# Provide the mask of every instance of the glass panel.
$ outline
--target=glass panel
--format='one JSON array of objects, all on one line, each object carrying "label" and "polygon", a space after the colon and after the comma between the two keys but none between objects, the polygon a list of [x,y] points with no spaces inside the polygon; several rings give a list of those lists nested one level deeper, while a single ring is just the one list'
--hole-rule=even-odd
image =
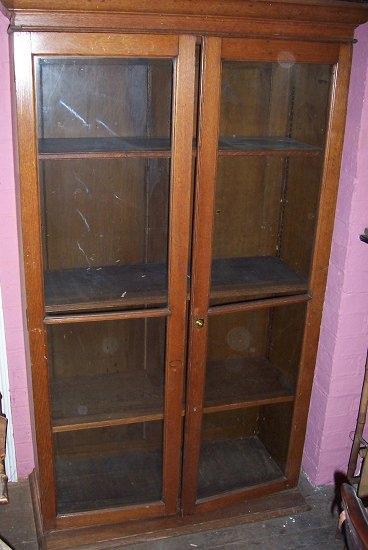
[{"label": "glass panel", "polygon": [[212,272],[211,304],[229,303],[255,298],[302,293],[307,290],[312,253],[323,164],[323,153],[327,128],[327,119],[332,67],[325,65],[278,63],[223,62],[219,154],[214,214],[215,218]]},{"label": "glass panel", "polygon": [[165,342],[166,319],[162,318],[148,318],[117,321],[54,325],[48,326],[49,368],[53,426],[60,429],[68,429],[68,425],[117,419],[127,422],[136,421],[137,417],[154,414],[159,415],[163,413]]},{"label": "glass panel", "polygon": [[115,309],[153,307],[167,304],[167,259],[170,180],[172,82],[173,69],[171,60],[125,59],[54,58],[39,59],[37,67],[39,163],[42,215],[46,312],[53,313]]},{"label": "glass panel", "polygon": [[145,149],[168,149],[170,145],[171,124],[172,60],[121,58],[56,58],[39,58],[37,70],[40,153],[57,153],[83,151],[101,151]]},{"label": "glass panel", "polygon": [[108,507],[131,505],[159,501],[162,497],[162,459],[163,423],[159,421],[114,427],[55,434],[54,444],[56,452],[57,508],[59,514],[85,511]]},{"label": "glass panel", "polygon": [[198,499],[217,495],[227,491],[245,488],[258,484],[269,482],[283,477],[287,455],[293,408],[293,403],[280,403],[282,404],[253,407],[248,409],[224,411],[205,415],[203,420],[202,439],[200,454],[198,488]]},{"label": "glass panel", "polygon": [[282,477],[286,461],[294,399],[297,384],[306,310],[306,303],[211,316],[209,321],[204,403],[204,413],[200,457],[198,498],[202,498],[229,490],[238,489]]},{"label": "glass panel", "polygon": [[169,159],[154,159],[131,158],[125,159],[51,160],[41,162],[41,186],[43,202],[43,228],[46,311],[51,312],[135,308],[165,304],[167,300],[167,267],[168,215],[170,167]]},{"label": "glass panel", "polygon": [[259,400],[271,401],[275,399],[293,400],[298,374],[299,362],[305,321],[306,305],[302,303],[268,309],[261,309],[245,312],[231,313],[209,317],[207,359],[204,407],[235,407],[247,405]]}]

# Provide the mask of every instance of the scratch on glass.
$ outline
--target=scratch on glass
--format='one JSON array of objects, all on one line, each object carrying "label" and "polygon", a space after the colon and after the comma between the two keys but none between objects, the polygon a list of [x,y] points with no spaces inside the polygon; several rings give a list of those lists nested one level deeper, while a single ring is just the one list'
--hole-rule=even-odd
[{"label": "scratch on glass", "polygon": [[83,186],[87,194],[91,193],[88,187],[84,181],[73,171],[73,174],[76,180],[77,181]]},{"label": "scratch on glass", "polygon": [[88,127],[90,127],[90,124],[78,113],[71,107],[61,100],[59,100],[59,103],[74,116],[80,121],[82,122],[82,124]]},{"label": "scratch on glass", "polygon": [[117,136],[119,135],[113,131],[107,124],[102,121],[98,119],[96,119],[96,122],[106,129],[110,134],[110,135]]},{"label": "scratch on glass", "polygon": [[82,247],[81,246],[79,242],[77,240],[77,243],[76,243],[79,250],[84,256],[89,266],[91,266],[91,263],[89,258]]},{"label": "scratch on glass", "polygon": [[85,216],[83,214],[79,209],[76,209],[76,210],[82,219],[86,226],[88,231],[90,231],[90,227]]}]

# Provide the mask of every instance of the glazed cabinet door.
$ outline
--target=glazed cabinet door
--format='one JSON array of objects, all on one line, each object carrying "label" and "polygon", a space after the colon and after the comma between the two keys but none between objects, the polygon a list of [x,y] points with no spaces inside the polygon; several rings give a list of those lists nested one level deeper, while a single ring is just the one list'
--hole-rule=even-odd
[{"label": "glazed cabinet door", "polygon": [[[201,104],[197,166],[188,388],[183,491],[184,509],[188,512],[205,511],[271,492],[294,483],[300,460],[313,365],[313,360],[302,360],[303,351],[314,344],[304,338],[304,327],[310,324],[313,308],[320,308],[321,284],[317,284],[316,275],[327,263],[315,247],[320,199],[330,209],[324,193],[335,175],[328,169],[328,128],[337,116],[328,106],[346,79],[344,60],[336,69],[340,48],[334,44],[313,44],[276,40],[208,38],[204,42],[202,58]],[[321,213],[320,232],[325,222]]]},{"label": "glazed cabinet door", "polygon": [[185,341],[190,210],[195,64],[195,37],[177,36],[24,33],[15,35],[15,61],[18,106],[22,209],[29,324],[42,511],[46,528],[75,526],[173,514],[177,511],[180,476],[183,379]]}]

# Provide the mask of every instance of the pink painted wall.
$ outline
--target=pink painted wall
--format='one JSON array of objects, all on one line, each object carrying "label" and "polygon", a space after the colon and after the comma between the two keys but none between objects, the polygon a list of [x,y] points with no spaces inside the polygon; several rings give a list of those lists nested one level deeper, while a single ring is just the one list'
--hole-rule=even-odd
[{"label": "pink painted wall", "polygon": [[8,37],[7,33],[8,21],[0,12],[0,284],[3,300],[8,365],[17,466],[19,479],[26,476],[32,471],[34,465],[33,448],[31,436],[30,419],[27,382],[20,277],[14,172],[12,134],[10,96],[10,82]]},{"label": "pink painted wall", "polygon": [[331,256],[321,332],[303,462],[303,467],[313,484],[333,483],[334,470],[346,471],[351,445],[349,434],[355,427],[364,370],[366,351],[368,344],[368,245],[361,242],[358,238],[368,224],[368,24],[357,29],[356,36],[358,42],[354,47],[352,74],[349,94],[348,113],[338,200]]},{"label": "pink painted wall", "polygon": [[[355,47],[342,172],[326,300],[323,317],[315,380],[309,417],[303,467],[314,484],[332,483],[334,470],[346,468],[350,446],[349,433],[354,429],[364,368],[365,352],[368,341],[368,245],[363,245],[358,239],[358,235],[368,223],[368,85],[366,78],[368,67],[368,24],[357,31],[358,43]],[[0,283],[4,300],[6,335],[15,441],[19,476],[24,477],[30,473],[34,464],[30,425],[21,299],[14,177],[10,104],[7,20],[0,12]]]}]

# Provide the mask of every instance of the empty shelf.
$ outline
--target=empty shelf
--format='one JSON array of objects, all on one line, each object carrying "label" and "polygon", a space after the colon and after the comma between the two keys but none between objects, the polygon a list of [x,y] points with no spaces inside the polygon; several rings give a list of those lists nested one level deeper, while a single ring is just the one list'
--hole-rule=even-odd
[{"label": "empty shelf", "polygon": [[264,358],[247,358],[235,357],[224,361],[208,362],[206,370],[206,376],[204,409],[206,413],[241,408],[263,404],[294,401],[294,390],[283,373]]},{"label": "empty shelf", "polygon": [[258,256],[254,257],[236,258],[214,259],[212,267],[212,280],[210,301],[211,305],[230,302],[239,302],[243,300],[305,293],[308,288],[307,279],[298,274],[279,258],[271,256]]},{"label": "empty shelf", "polygon": [[[45,138],[39,139],[38,146],[39,159],[44,160],[52,160],[72,158],[94,158],[135,157],[139,156],[148,157],[171,157],[171,147],[170,138],[124,137],[97,137],[95,138]],[[314,156],[321,153],[321,148],[286,137],[223,137],[218,140],[219,156],[273,155],[290,156]],[[194,152],[197,144],[193,142]]]},{"label": "empty shelf", "polygon": [[158,305],[167,302],[166,280],[167,280],[166,268],[165,264],[152,264],[146,263],[142,264],[119,266],[108,266],[97,268],[80,268],[49,271],[45,272],[45,290],[46,312],[51,313],[58,313],[74,311],[92,311],[124,308],[124,309],[147,305]]},{"label": "empty shelf", "polygon": [[[45,275],[45,297],[47,313],[59,313],[134,308],[138,307],[163,305],[167,304],[167,280],[166,265],[145,263],[125,266],[108,266],[96,268],[81,268],[47,271]],[[280,259],[270,256],[259,257],[220,259],[213,261],[212,276],[211,304],[234,302],[255,298],[306,293],[308,287],[306,279],[295,272]]]},{"label": "empty shelf", "polygon": [[133,431],[123,427],[92,431],[82,434],[58,434],[55,438],[56,461],[55,459],[58,513],[68,513],[153,502],[162,500],[162,433],[159,429],[162,423],[156,423],[155,429],[145,433],[144,425],[137,425]]},{"label": "empty shelf", "polygon": [[[144,370],[130,373],[97,375],[88,377],[77,376],[53,381],[52,386],[53,433],[77,431],[101,427],[134,424],[141,422],[149,422],[163,419],[163,380],[153,380]],[[294,401],[294,391],[281,371],[264,358],[245,359],[234,358],[225,362],[209,362],[207,366],[204,407],[204,412],[209,413],[275,403]]]},{"label": "empty shelf", "polygon": [[52,385],[53,433],[82,430],[112,425],[122,425],[148,421],[159,420],[163,418],[163,380],[152,380],[145,370],[136,370],[122,374],[116,373],[91,376],[78,376],[53,380]]},{"label": "empty shelf", "polygon": [[219,154],[222,156],[260,155],[275,155],[288,156],[292,155],[311,156],[318,155],[321,151],[321,148],[300,142],[291,138],[281,137],[221,137],[219,143]]},{"label": "empty shelf", "polygon": [[106,138],[48,138],[39,140],[39,159],[46,159],[78,158],[102,156],[112,157],[119,156],[123,157],[127,156],[162,157],[169,157],[171,153],[170,148],[170,140],[165,138],[131,138],[110,137]]},{"label": "empty shelf", "polygon": [[284,474],[268,452],[257,436],[243,438],[211,441],[203,441],[201,450],[199,468],[198,498],[204,498],[212,496],[228,491],[245,488],[250,486],[283,478]]}]

